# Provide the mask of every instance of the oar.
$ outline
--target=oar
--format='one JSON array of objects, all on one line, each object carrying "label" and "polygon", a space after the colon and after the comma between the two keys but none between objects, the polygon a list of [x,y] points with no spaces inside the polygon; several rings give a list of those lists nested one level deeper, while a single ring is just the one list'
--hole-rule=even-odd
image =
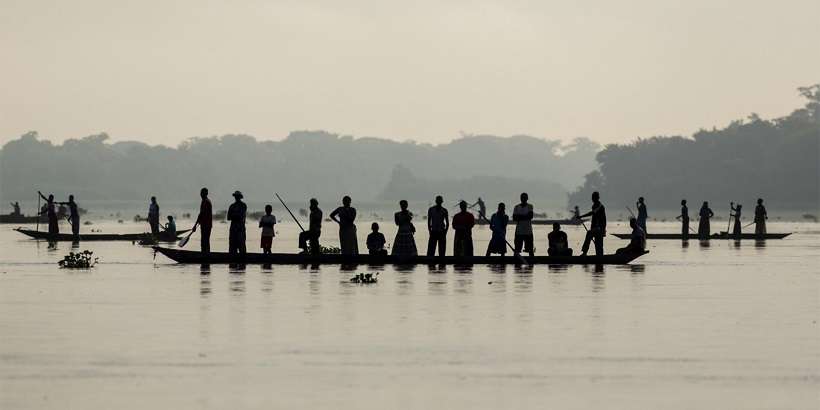
[{"label": "oar", "polygon": [[744,229],[756,223],[754,220],[753,222],[751,222],[748,224],[747,225],[743,226]]},{"label": "oar", "polygon": [[[41,218],[41,214],[40,201],[41,199],[39,195],[38,194],[38,203],[37,210],[36,214],[37,216],[36,229],[38,233],[39,231],[39,222]],[[39,194],[39,190],[38,193]]]},{"label": "oar", "polygon": [[179,241],[178,246],[180,248],[184,247],[188,242],[191,237],[195,231],[198,224],[198,220],[192,229],[187,236],[186,236],[181,240]]},{"label": "oar", "polygon": [[727,234],[731,233],[730,231],[732,215],[733,202],[730,202],[730,208],[729,217],[727,223]]},{"label": "oar", "polygon": [[285,208],[300,228],[302,232],[305,232],[305,230],[299,221],[291,211],[279,195],[278,193],[275,193],[275,195],[280,202]]},{"label": "oar", "polygon": [[[515,249],[505,237],[504,239],[507,245],[513,253],[515,257],[516,255],[522,263],[523,264],[528,264],[526,260],[520,253],[515,253]],[[483,215],[479,213],[480,218],[481,218],[488,223],[487,224],[491,226],[489,220]]]}]

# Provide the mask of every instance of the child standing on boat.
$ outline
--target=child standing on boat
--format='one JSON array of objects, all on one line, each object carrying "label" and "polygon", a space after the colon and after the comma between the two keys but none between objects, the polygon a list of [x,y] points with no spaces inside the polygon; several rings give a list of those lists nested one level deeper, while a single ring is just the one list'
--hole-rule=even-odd
[{"label": "child standing on boat", "polygon": [[259,227],[262,228],[261,237],[261,247],[264,254],[271,254],[272,241],[275,235],[274,226],[276,223],[276,218],[272,214],[272,206],[269,204],[265,206],[265,214],[260,218]]}]

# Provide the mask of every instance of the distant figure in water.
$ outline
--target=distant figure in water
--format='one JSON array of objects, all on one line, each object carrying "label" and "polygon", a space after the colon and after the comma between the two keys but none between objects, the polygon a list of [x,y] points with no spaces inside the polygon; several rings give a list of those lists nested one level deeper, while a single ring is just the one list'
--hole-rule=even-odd
[{"label": "distant figure in water", "polygon": [[50,194],[47,198],[38,190],[40,197],[47,201],[44,206],[45,212],[41,211],[40,215],[44,213],[47,215],[48,223],[48,231],[50,235],[55,235],[59,234],[59,223],[57,213],[56,205],[54,199],[54,195]]},{"label": "distant figure in water", "polygon": [[167,222],[164,227],[164,233],[168,234],[171,237],[176,237],[176,232],[177,230],[174,218],[174,217],[170,215],[166,217],[168,222]]},{"label": "distant figure in water", "polygon": [[568,245],[568,238],[566,233],[562,231],[559,223],[553,223],[553,230],[548,235],[548,255],[553,256],[571,256],[573,252],[571,248]]},{"label": "distant figure in water", "polygon": [[271,252],[273,238],[275,237],[275,231],[274,226],[276,223],[276,218],[272,214],[272,206],[268,203],[265,207],[265,215],[262,216],[259,221],[259,227],[262,229],[261,234],[260,246],[265,254],[270,254]]},{"label": "distant figure in water", "polygon": [[461,257],[467,256],[469,257],[474,255],[473,245],[471,233],[475,223],[475,218],[471,212],[467,211],[468,205],[466,201],[461,201],[459,204],[460,212],[453,216],[452,225],[454,232],[454,256]]},{"label": "distant figure in water", "polygon": [[572,219],[574,220],[578,220],[581,219],[580,215],[580,211],[578,206],[576,205],[573,210],[573,215]]},{"label": "distant figure in water", "polygon": [[21,211],[20,207],[19,202],[14,202],[10,204],[13,206],[13,211],[11,215],[17,216],[21,215]]},{"label": "distant figure in water", "polygon": [[638,224],[636,218],[630,218],[629,223],[632,230],[629,243],[626,247],[617,249],[616,254],[631,253],[643,253],[646,246],[646,234]]},{"label": "distant figure in water", "polygon": [[236,191],[231,195],[235,198],[235,202],[230,205],[227,212],[227,220],[230,221],[229,236],[229,245],[228,253],[232,253],[246,254],[246,229],[245,225],[247,210],[247,205],[242,201],[243,195],[240,191]]},{"label": "distant figure in water", "polygon": [[505,212],[505,203],[498,203],[497,212],[491,216],[489,224],[492,234],[488,247],[486,251],[486,256],[490,256],[492,254],[499,254],[505,257],[507,249],[506,232],[509,221],[509,217]]},{"label": "distant figure in water", "polygon": [[351,206],[351,198],[345,195],[342,200],[342,206],[335,209],[329,216],[334,221],[339,225],[339,232],[341,255],[358,255],[358,246],[355,222],[356,214],[356,209]]},{"label": "distant figure in water", "polygon": [[766,209],[763,203],[763,199],[759,197],[755,210],[755,215],[754,219],[755,225],[755,235],[760,236],[765,236],[767,232],[766,225],[766,221],[768,218]]},{"label": "distant figure in water", "polygon": [[683,199],[681,202],[681,214],[675,218],[680,220],[682,224],[681,228],[682,240],[688,240],[689,234],[689,220],[690,222],[688,211],[687,200]]},{"label": "distant figure in water", "polygon": [[207,188],[203,187],[200,191],[201,200],[200,209],[197,219],[192,231],[195,232],[198,226],[201,228],[201,238],[200,242],[201,244],[201,252],[208,254],[210,251],[210,238],[212,227],[213,214],[211,202],[208,197],[209,192]]},{"label": "distant figure in water", "polygon": [[429,235],[427,250],[427,256],[434,256],[437,246],[439,256],[445,256],[446,252],[446,237],[449,226],[449,217],[447,208],[443,207],[443,197],[439,195],[435,199],[435,205],[428,209],[428,213],[427,224]]},{"label": "distant figure in water", "polygon": [[590,227],[586,234],[584,242],[582,246],[582,255],[586,256],[589,248],[590,242],[594,241],[596,255],[602,256],[604,253],[603,238],[606,232],[606,220],[605,207],[600,201],[600,196],[597,191],[592,193],[591,199],[593,203],[591,211],[580,216],[582,218],[589,216],[591,217]]},{"label": "distant figure in water", "polygon": [[479,219],[486,219],[486,206],[483,200],[479,197],[478,197],[476,202],[468,207],[472,209],[477,206],[478,206],[479,210]]},{"label": "distant figure in water", "polygon": [[708,239],[710,236],[710,218],[714,217],[714,213],[709,207],[708,201],[704,201],[701,208],[699,212],[699,222],[698,233],[699,239],[704,240]]},{"label": "distant figure in water", "polygon": [[528,253],[532,257],[535,251],[532,226],[532,220],[534,216],[533,205],[528,202],[528,193],[520,193],[520,200],[521,202],[514,207],[512,215],[512,219],[516,222],[516,227],[514,237],[514,252],[517,256],[521,253],[523,244],[523,251]]},{"label": "distant figure in water", "polygon": [[742,205],[738,204],[736,206],[732,203],[730,203],[730,208],[733,213],[733,215],[730,211],[730,218],[733,217],[734,219],[734,223],[733,228],[732,235],[738,238],[740,238],[742,232],[741,221],[741,215]]},{"label": "distant figure in water", "polygon": [[302,253],[308,253],[308,246],[309,244],[310,253],[316,255],[321,254],[321,247],[319,243],[319,239],[321,235],[322,211],[318,206],[318,202],[315,198],[311,198],[309,204],[309,227],[308,231],[304,231],[299,234],[299,248],[302,249]]},{"label": "distant figure in water", "polygon": [[147,219],[150,226],[151,232],[154,235],[158,235],[160,231],[159,232],[160,221],[159,223],[160,213],[160,209],[155,196],[151,196]]},{"label": "distant figure in water", "polygon": [[639,197],[636,205],[638,214],[637,215],[637,223],[640,228],[645,232],[647,232],[646,223],[648,216],[647,210],[645,202],[644,197]]},{"label": "distant figure in water", "polygon": [[68,202],[60,202],[59,205],[67,205],[69,210],[68,220],[71,226],[73,236],[75,240],[79,238],[80,223],[80,219],[79,208],[77,204],[74,199],[74,195],[69,195]]},{"label": "distant figure in water", "polygon": [[408,209],[408,202],[402,199],[399,203],[401,211],[394,213],[394,222],[399,227],[393,243],[392,251],[392,255],[401,256],[415,256],[418,254],[414,238],[415,228],[412,222],[413,215]]},{"label": "distant figure in water", "polygon": [[367,245],[369,255],[374,256],[386,256],[387,252],[385,248],[386,240],[385,236],[379,231],[379,224],[374,221],[371,225],[371,229],[372,231],[367,237],[366,243]]}]

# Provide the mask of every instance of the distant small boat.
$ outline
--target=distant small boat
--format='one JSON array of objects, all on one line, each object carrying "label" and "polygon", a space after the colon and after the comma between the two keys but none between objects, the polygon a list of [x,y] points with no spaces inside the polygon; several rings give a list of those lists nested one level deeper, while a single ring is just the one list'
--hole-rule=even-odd
[{"label": "distant small boat", "polygon": [[[176,231],[176,235],[172,235],[163,232],[156,236],[149,233],[119,234],[95,233],[79,234],[79,241],[136,241],[153,239],[159,242],[173,242],[179,239],[180,236],[191,230]],[[35,239],[54,241],[66,241],[71,242],[76,240],[72,234],[62,233],[53,236],[45,231],[38,231],[27,229],[17,228],[16,231]]]},{"label": "distant small boat", "polygon": [[[760,236],[753,233],[743,233],[739,239],[747,240],[773,240],[782,239],[790,235],[792,233],[769,233],[763,236]],[[683,240],[684,238],[682,234],[673,234],[669,233],[653,234],[647,234],[647,240]],[[721,232],[710,235],[708,239],[711,240],[733,240],[738,239],[735,235],[728,234],[725,232]],[[617,233],[612,235],[620,239],[630,239],[632,234],[623,234]],[[699,236],[696,234],[690,234],[688,237],[689,240],[699,240]]]},{"label": "distant small boat", "polygon": [[[553,225],[554,223],[558,223],[561,225],[581,225],[583,220],[582,219],[571,219],[532,219],[532,225]],[[486,225],[490,224],[484,219],[479,219],[475,222],[480,225]],[[510,217],[510,224],[514,225],[515,223]]]},{"label": "distant small boat", "polygon": [[39,221],[43,223],[47,223],[47,216],[44,215],[39,217],[37,216],[27,216],[20,214],[5,214],[0,216],[0,223],[9,224],[37,223],[39,218]]},{"label": "distant small boat", "polygon": [[[493,265],[522,265],[522,259],[515,256],[483,256],[463,257],[447,256],[443,257],[413,256],[373,256],[365,254],[353,256],[349,255],[331,254],[312,255],[308,254],[283,254],[279,253],[267,254],[258,253],[234,254],[219,252],[204,253],[195,251],[158,247],[152,249],[176,262],[186,264],[245,264],[312,265],[324,264],[339,265]],[[537,256],[533,257],[523,256],[525,264],[573,265],[579,264],[588,265],[621,265],[626,264],[647,253],[643,253],[576,256]]]}]

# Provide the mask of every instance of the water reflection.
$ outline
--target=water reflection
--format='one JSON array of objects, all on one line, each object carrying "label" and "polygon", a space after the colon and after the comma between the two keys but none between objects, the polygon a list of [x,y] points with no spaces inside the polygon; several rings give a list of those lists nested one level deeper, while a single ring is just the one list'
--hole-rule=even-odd
[{"label": "water reflection", "polygon": [[699,243],[700,247],[703,248],[710,248],[711,244],[712,243],[708,240],[700,240]]},{"label": "water reflection", "polygon": [[209,276],[202,276],[200,280],[200,296],[203,297],[208,297],[212,292],[212,286],[211,281]]},{"label": "water reflection", "polygon": [[758,249],[761,249],[766,248],[767,241],[766,240],[756,239],[754,243],[754,247]]}]

